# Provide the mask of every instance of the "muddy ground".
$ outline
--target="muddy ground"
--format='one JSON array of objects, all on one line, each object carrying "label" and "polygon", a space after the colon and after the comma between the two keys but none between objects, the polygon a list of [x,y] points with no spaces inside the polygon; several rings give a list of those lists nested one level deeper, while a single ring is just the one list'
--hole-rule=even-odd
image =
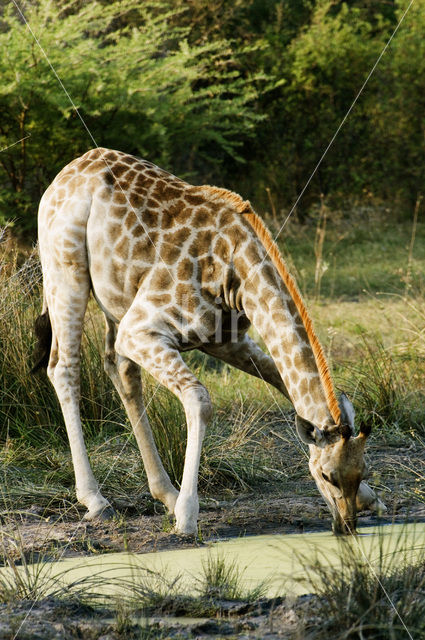
[{"label": "muddy ground", "polygon": [[[306,462],[306,477],[260,486],[254,490],[235,489],[220,496],[200,496],[199,538],[177,536],[172,532],[173,522],[160,503],[152,499],[148,493],[142,493],[133,500],[132,504],[114,501],[112,496],[108,496],[116,510],[116,518],[108,521],[84,521],[84,511],[75,509],[65,512],[60,509],[42,507],[36,504],[20,512],[3,514],[3,533],[18,531],[21,545],[27,556],[39,553],[71,557],[101,553],[124,551],[139,553],[194,546],[228,538],[269,533],[295,533],[329,530],[331,526],[331,516],[312,479],[309,475]],[[425,448],[412,440],[407,446],[395,445],[379,446],[375,444],[369,447],[368,454],[371,477],[367,482],[376,489],[389,511],[378,519],[382,522],[402,521],[409,519],[425,519],[425,507],[423,481],[425,469]],[[378,523],[377,516],[368,512],[359,514],[358,527]]]},{"label": "muddy ground", "polygon": [[[201,496],[200,534],[198,538],[177,536],[172,531],[172,521],[164,512],[163,508],[146,494],[140,494],[134,504],[114,503],[118,516],[112,521],[85,522],[76,509],[67,515],[58,510],[46,510],[36,504],[22,512],[3,514],[3,539],[8,552],[21,564],[23,555],[33,561],[40,557],[53,559],[121,551],[141,553],[202,545],[237,536],[271,533],[295,533],[330,529],[330,515],[307,472],[304,478],[247,491],[239,490],[220,496]],[[301,597],[296,601],[260,602],[255,605],[244,603],[225,605],[222,617],[202,620],[184,625],[167,617],[151,617],[149,630],[134,619],[121,629],[109,611],[94,611],[74,604],[45,600],[37,604],[25,602],[0,606],[0,639],[7,638],[80,638],[110,640],[118,638],[297,638],[308,637],[307,630],[300,632],[307,619],[314,622],[317,597]],[[417,443],[411,441],[407,446],[393,445],[371,445],[368,455],[373,462],[373,475],[369,483],[376,487],[388,508],[388,513],[380,518],[381,522],[425,520],[425,506],[418,481],[418,473],[424,477],[425,449]],[[377,524],[377,515],[360,514],[358,526]]]},{"label": "muddy ground", "polygon": [[221,616],[212,618],[185,619],[167,616],[152,616],[148,618],[134,617],[123,625],[117,622],[108,610],[94,610],[70,604],[64,604],[47,599],[37,604],[25,603],[9,608],[7,612],[0,610],[0,637],[9,640],[16,638],[23,640],[72,640],[79,638],[86,640],[149,640],[154,638],[180,640],[261,639],[273,640],[306,639],[312,636],[320,618],[319,614],[320,600],[314,596],[303,596],[294,601],[284,598],[258,601],[255,605],[240,602],[237,606],[230,602],[223,602],[223,610]]}]

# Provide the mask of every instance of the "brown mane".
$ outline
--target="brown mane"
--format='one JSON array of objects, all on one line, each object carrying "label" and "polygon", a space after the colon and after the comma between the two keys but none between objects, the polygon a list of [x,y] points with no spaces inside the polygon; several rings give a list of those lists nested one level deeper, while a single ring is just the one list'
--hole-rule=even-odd
[{"label": "brown mane", "polygon": [[250,225],[263,246],[282,279],[289,293],[293,300],[304,325],[310,343],[321,380],[330,412],[336,424],[340,424],[340,411],[335,394],[329,369],[322,347],[316,334],[312,322],[297,286],[293,278],[289,273],[279,250],[270,233],[259,216],[253,212],[249,201],[244,201],[239,195],[224,189],[213,187],[208,187],[208,194],[216,200],[223,200],[229,203],[237,212],[242,214]]}]

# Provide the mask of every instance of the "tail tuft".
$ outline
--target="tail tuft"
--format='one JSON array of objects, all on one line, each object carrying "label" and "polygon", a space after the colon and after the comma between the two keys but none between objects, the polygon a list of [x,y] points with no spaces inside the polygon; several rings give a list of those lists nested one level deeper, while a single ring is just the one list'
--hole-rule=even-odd
[{"label": "tail tuft", "polygon": [[52,330],[48,310],[36,319],[34,327],[34,330],[37,341],[35,348],[34,355],[35,363],[30,372],[32,374],[43,368],[47,368],[49,360],[52,338]]}]

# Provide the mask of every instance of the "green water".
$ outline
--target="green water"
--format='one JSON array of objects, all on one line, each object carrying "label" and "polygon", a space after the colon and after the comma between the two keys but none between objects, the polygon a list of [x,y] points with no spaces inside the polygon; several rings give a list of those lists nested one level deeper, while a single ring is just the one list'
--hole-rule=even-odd
[{"label": "green water", "polygon": [[68,584],[85,576],[101,576],[106,583],[96,588],[105,593],[119,592],[124,581],[141,581],[148,586],[157,584],[156,572],[171,580],[181,575],[179,588],[188,593],[196,594],[197,579],[202,575],[203,565],[209,557],[220,557],[237,564],[243,574],[243,582],[246,587],[252,587],[263,581],[267,581],[266,595],[270,597],[277,595],[299,595],[313,592],[304,568],[319,559],[322,565],[340,567],[349,546],[354,547],[364,560],[376,566],[380,556],[384,558],[384,565],[391,564],[393,568],[425,557],[425,522],[405,525],[390,525],[360,529],[357,537],[337,538],[328,532],[287,535],[267,535],[239,538],[195,548],[157,552],[137,555],[125,553],[108,554],[84,558],[68,559],[48,564],[48,570],[51,577],[55,576]]}]

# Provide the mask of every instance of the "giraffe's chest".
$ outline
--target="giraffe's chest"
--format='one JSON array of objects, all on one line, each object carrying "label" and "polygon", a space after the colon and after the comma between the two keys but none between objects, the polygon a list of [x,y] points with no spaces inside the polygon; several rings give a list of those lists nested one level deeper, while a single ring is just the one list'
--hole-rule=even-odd
[{"label": "giraffe's chest", "polygon": [[125,252],[115,246],[104,246],[99,251],[93,239],[88,239],[88,249],[91,280],[95,296],[103,310],[119,322],[132,305],[144,303],[145,307],[151,309],[152,314],[164,316],[170,324],[177,328],[185,326],[197,332],[202,324],[206,336],[215,331],[216,317],[221,310],[223,283],[226,279],[227,267],[206,256],[202,258],[195,256],[190,257],[181,251],[179,260],[172,264],[166,261],[153,250],[148,239],[144,239],[137,242],[137,249],[123,242]]}]

